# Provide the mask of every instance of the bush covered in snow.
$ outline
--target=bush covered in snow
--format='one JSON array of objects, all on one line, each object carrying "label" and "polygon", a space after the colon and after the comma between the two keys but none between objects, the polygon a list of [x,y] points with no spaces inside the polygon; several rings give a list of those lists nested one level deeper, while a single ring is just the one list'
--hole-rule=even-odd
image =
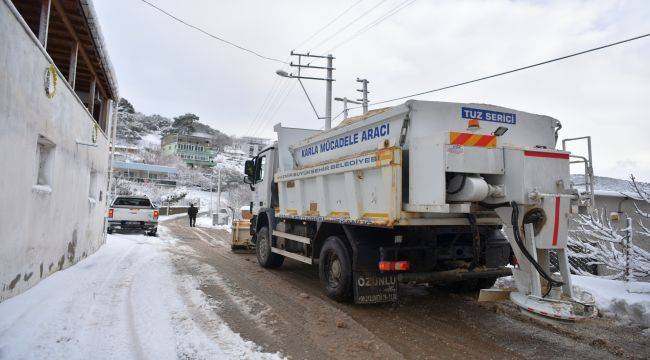
[{"label": "bush covered in snow", "polygon": [[[159,204],[173,205],[185,198],[188,194],[188,190],[184,187],[178,188],[169,188],[161,187],[153,183],[146,183],[136,182],[121,178],[116,178],[113,182],[113,192],[114,196],[127,195],[140,195],[147,196],[154,204],[161,205]],[[110,199],[111,202],[114,199]]]}]

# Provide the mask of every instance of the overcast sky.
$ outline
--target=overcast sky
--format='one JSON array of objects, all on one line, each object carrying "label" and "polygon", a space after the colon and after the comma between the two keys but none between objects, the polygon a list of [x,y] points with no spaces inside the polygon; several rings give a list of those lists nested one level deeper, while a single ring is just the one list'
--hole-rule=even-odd
[{"label": "overcast sky", "polygon": [[[447,85],[650,32],[650,1],[437,1],[417,0],[387,19],[333,50],[335,68],[334,96],[357,97],[357,76],[370,79],[371,102]],[[188,112],[196,113],[202,121],[229,134],[274,137],[272,126],[279,122],[287,126],[321,128],[322,122],[316,119],[297,82],[278,77],[275,73],[283,64],[261,59],[219,42],[168,18],[138,0],[96,0],[95,5],[118,80],[121,95],[131,101],[138,111],[171,117]],[[561,137],[592,135],[595,171],[597,175],[627,178],[631,172],[644,181],[650,180],[650,37],[631,43],[518,73],[420,97],[427,100],[487,103],[555,117],[563,123]],[[305,40],[358,0],[281,1],[149,0],[181,18],[210,32],[270,57],[288,60],[290,50],[326,52],[401,4],[404,0],[363,0],[338,20],[304,44]],[[319,111],[324,113],[324,83],[310,81],[308,89]],[[334,103],[334,114],[341,112],[341,103]]]}]

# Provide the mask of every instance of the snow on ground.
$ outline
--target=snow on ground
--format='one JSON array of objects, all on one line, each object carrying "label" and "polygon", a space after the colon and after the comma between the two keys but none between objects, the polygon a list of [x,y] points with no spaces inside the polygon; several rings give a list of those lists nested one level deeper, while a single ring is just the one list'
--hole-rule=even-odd
[{"label": "snow on ground", "polygon": [[161,144],[161,136],[158,134],[154,133],[150,133],[143,136],[139,142],[140,146],[148,148],[160,148]]},{"label": "snow on ground", "polygon": [[216,300],[209,300],[198,288],[198,280],[174,273],[171,255],[165,249],[175,241],[161,225],[159,238],[134,235],[113,234],[108,236],[107,243],[94,254],[67,269],[55,273],[24,293],[0,303],[0,358],[15,359],[79,359],[132,358],[171,359],[181,358],[200,359],[280,359],[278,354],[263,353],[254,343],[244,340],[224,323],[213,310],[218,304]]},{"label": "snow on ground", "polygon": [[646,328],[650,328],[650,283],[632,283],[628,284],[622,281],[586,276],[580,276],[574,275],[572,278],[573,284],[591,293],[595,298],[597,308],[604,314],[618,319],[628,323],[638,324]]},{"label": "snow on ground", "polygon": [[232,232],[231,226],[230,224],[224,225],[212,225],[212,220],[208,213],[204,214],[199,214],[199,216],[197,216],[197,220],[196,224],[198,227],[202,227],[218,229],[224,230],[228,232]]}]

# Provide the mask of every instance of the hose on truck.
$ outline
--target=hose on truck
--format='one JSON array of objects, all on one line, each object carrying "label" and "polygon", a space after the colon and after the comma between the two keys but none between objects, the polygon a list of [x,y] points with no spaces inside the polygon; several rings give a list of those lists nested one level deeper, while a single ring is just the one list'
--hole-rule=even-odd
[{"label": "hose on truck", "polygon": [[559,287],[565,284],[564,283],[556,280],[551,277],[533,257],[526,248],[522,240],[518,225],[519,211],[518,204],[514,201],[508,203],[507,202],[495,204],[491,204],[480,202],[479,205],[490,209],[494,209],[502,207],[511,207],[512,209],[511,221],[515,242],[522,253],[535,269],[549,284],[549,288],[543,297],[546,297],[550,292],[553,287]]}]

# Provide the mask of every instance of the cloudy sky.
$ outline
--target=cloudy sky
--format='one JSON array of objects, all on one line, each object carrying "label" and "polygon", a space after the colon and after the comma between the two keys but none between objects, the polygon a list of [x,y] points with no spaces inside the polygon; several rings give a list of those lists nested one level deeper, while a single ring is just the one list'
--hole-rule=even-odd
[{"label": "cloudy sky", "polygon": [[[179,17],[210,32],[269,57],[288,60],[291,49],[324,53],[331,50],[336,59],[334,96],[357,97],[357,76],[370,79],[371,102],[443,86],[502,71],[650,32],[650,1],[484,1],[378,0],[279,1],[148,0]],[[320,129],[322,122],[316,119],[297,82],[278,77],[275,73],[283,64],[262,59],[212,39],[164,16],[139,0],[96,0],[95,5],[123,96],[130,100],[139,111],[172,117],[188,112],[196,113],[202,121],[229,134],[273,137],[273,124]],[[625,178],[632,172],[645,181],[650,181],[650,99],[650,37],[631,43],[510,75],[420,97],[427,100],[488,103],[555,117],[563,123],[561,137],[593,136],[595,170],[597,175]],[[324,113],[324,83],[312,82],[306,85],[318,110]],[[348,12],[321,31],[317,31],[349,7]],[[379,22],[385,15],[401,6],[401,10]],[[333,114],[341,112],[341,103],[335,103]]]}]

